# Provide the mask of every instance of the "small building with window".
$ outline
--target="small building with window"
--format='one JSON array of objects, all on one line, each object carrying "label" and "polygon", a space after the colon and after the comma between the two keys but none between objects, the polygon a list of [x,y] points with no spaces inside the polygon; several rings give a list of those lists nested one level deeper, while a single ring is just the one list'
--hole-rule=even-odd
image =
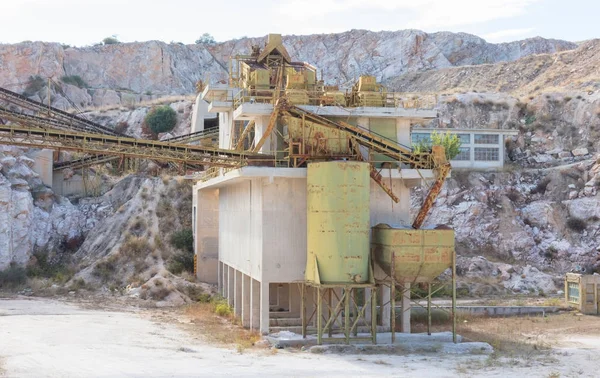
[{"label": "small building with window", "polygon": [[478,129],[430,129],[420,128],[418,129],[413,129],[411,135],[411,141],[413,145],[422,141],[430,141],[430,137],[433,132],[444,133],[449,132],[457,135],[461,142],[460,152],[451,162],[453,168],[479,168],[483,169],[492,168],[503,168],[505,157],[505,139],[510,136],[518,135],[518,130]]}]

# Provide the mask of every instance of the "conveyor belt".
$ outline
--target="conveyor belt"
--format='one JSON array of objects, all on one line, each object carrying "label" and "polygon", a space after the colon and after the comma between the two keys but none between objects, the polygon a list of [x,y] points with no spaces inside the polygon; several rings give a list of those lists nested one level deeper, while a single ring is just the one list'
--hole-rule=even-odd
[{"label": "conveyor belt", "polygon": [[[29,115],[26,120],[19,121],[20,124],[0,125],[0,144],[16,145],[41,148],[51,148],[86,152],[91,154],[125,156],[151,159],[161,161],[199,165],[234,167],[246,165],[249,158],[256,164],[270,164],[274,161],[272,156],[241,151],[223,150],[215,148],[161,141],[145,140],[132,138],[64,130],[58,130],[54,128],[42,128],[48,124],[48,119]],[[4,109],[5,113],[10,111]]]},{"label": "conveyor belt", "polygon": [[61,110],[30,99],[24,96],[6,89],[4,88],[0,88],[0,101],[4,101],[34,112],[38,116],[44,115],[47,118],[64,123],[64,127],[69,127],[75,130],[79,130],[89,132],[94,132],[102,134],[115,135],[123,135],[110,128],[104,126]]}]

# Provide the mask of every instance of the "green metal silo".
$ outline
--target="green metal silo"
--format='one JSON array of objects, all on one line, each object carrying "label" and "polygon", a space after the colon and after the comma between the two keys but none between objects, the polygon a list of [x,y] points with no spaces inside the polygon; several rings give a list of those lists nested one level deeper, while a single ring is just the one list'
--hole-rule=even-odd
[{"label": "green metal silo", "polygon": [[323,284],[354,283],[364,283],[369,279],[370,187],[369,164],[364,162],[334,161],[308,164],[307,183],[307,257],[306,280]]}]

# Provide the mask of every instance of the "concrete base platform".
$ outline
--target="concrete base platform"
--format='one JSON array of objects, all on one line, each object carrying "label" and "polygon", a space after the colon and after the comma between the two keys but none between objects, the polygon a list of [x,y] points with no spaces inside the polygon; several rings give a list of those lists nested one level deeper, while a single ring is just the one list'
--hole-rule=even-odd
[{"label": "concrete base platform", "polygon": [[[294,347],[300,347],[312,353],[334,353],[357,354],[400,354],[423,353],[466,354],[473,354],[477,355],[493,353],[493,349],[489,344],[481,342],[462,342],[462,337],[457,334],[457,344],[453,344],[451,332],[434,333],[430,336],[425,333],[415,334],[396,333],[396,339],[394,344],[391,343],[391,333],[378,333],[376,345],[366,343],[362,341],[348,345],[340,344],[317,345],[316,335],[308,335],[305,340],[301,335],[284,331],[264,336],[269,343],[277,348]],[[340,338],[340,343],[343,343],[343,335],[334,335],[333,338]],[[358,337],[369,337],[369,334],[359,334]]]}]

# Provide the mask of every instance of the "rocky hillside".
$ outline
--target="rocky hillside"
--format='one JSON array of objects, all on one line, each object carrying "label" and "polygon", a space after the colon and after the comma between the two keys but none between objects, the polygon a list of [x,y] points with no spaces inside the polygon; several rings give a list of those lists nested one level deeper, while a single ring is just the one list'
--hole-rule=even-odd
[{"label": "rocky hillside", "polygon": [[[249,52],[251,45],[264,43],[264,38],[244,38],[213,45],[187,45],[154,41],[77,48],[64,46],[58,43],[28,42],[11,45],[0,45],[0,86],[46,101],[45,78],[52,77],[62,88],[52,88],[51,100],[54,106],[65,108],[109,105],[114,104],[133,105],[160,95],[194,93],[196,82],[209,74],[212,81],[226,78],[226,72],[229,56],[239,53]],[[444,32],[430,34],[415,30],[391,32],[373,32],[362,30],[352,30],[345,33],[301,36],[285,36],[284,42],[293,58],[309,62],[321,69],[327,82],[348,86],[361,74],[374,74],[381,80],[388,80],[407,73],[457,66],[513,61],[532,54],[551,53],[573,49],[577,46],[570,42],[537,38],[501,44],[491,44],[480,38],[469,34]],[[30,81],[38,76],[39,80]]]},{"label": "rocky hillside", "polygon": [[522,96],[543,92],[594,91],[600,90],[600,72],[597,68],[600,64],[600,40],[596,39],[585,42],[575,49],[554,54],[543,54],[531,55],[515,61],[508,61],[500,63],[448,68],[424,72],[413,72],[390,80],[387,84],[396,91],[443,93],[447,91],[456,92],[463,91],[506,92]]}]

